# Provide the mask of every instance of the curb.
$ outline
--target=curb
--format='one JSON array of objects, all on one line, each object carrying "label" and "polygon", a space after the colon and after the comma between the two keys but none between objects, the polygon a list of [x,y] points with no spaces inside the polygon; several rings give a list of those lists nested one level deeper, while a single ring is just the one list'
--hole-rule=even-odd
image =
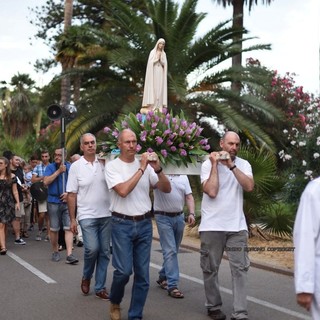
[{"label": "curb", "polygon": [[[269,264],[264,264],[252,261],[250,261],[250,267],[253,267],[259,269],[284,275],[293,277],[294,276],[294,272],[280,267],[275,267]],[[200,249],[194,246],[181,243],[180,247],[186,249],[197,252],[200,252]],[[159,237],[153,236],[153,240],[159,241]],[[223,258],[223,259],[228,260],[227,256],[224,253]]]}]

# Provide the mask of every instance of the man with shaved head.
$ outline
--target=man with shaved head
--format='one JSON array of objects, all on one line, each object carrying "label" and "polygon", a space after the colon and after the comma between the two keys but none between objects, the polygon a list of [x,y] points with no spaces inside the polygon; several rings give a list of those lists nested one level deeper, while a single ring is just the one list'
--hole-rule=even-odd
[{"label": "man with shaved head", "polygon": [[209,318],[217,320],[224,320],[227,316],[221,311],[222,303],[218,280],[218,273],[224,250],[227,253],[232,276],[233,304],[233,309],[230,320],[241,319],[248,319],[247,304],[247,272],[249,268],[249,260],[247,250],[248,231],[245,216],[243,210],[243,191],[250,192],[254,190],[254,183],[251,165],[245,160],[237,156],[240,145],[240,139],[237,133],[229,131],[225,133],[220,142],[221,151],[211,152],[209,159],[204,162],[201,169],[201,181],[203,188],[203,196],[201,208],[201,222],[199,228],[201,243],[201,266],[203,273],[206,298],[206,306]]}]

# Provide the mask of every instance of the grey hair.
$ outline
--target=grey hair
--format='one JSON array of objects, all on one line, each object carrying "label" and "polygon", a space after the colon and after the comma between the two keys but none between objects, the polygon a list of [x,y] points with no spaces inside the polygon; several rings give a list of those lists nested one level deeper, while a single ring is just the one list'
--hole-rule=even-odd
[{"label": "grey hair", "polygon": [[86,133],[84,134],[80,137],[80,143],[82,146],[84,138],[84,137],[89,136],[93,138],[96,143],[96,137],[91,133]]}]

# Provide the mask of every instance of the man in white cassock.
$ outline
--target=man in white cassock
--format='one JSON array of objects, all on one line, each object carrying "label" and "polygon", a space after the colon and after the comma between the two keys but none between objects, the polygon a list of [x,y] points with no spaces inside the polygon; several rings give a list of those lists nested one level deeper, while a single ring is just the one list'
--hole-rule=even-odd
[{"label": "man in white cassock", "polygon": [[309,182],[302,195],[296,217],[293,235],[295,249],[294,253],[295,263],[295,270],[294,274],[295,280],[295,289],[297,296],[297,303],[309,311],[310,309],[314,320],[320,320],[320,177]]}]

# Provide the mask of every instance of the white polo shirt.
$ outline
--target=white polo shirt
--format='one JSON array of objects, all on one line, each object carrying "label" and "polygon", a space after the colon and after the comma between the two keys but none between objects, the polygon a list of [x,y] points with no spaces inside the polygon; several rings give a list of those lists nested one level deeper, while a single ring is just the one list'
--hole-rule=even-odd
[{"label": "white polo shirt", "polygon": [[110,205],[110,194],[105,179],[104,168],[104,164],[100,163],[96,157],[94,163],[88,162],[83,156],[71,165],[66,186],[66,192],[77,193],[77,219],[81,220],[89,218],[101,218],[111,216],[109,209]]},{"label": "white polo shirt", "polygon": [[154,211],[177,212],[182,212],[184,207],[186,195],[193,193],[192,192],[188,178],[186,175],[167,175],[171,185],[171,193],[164,193],[157,189],[154,190]]}]

